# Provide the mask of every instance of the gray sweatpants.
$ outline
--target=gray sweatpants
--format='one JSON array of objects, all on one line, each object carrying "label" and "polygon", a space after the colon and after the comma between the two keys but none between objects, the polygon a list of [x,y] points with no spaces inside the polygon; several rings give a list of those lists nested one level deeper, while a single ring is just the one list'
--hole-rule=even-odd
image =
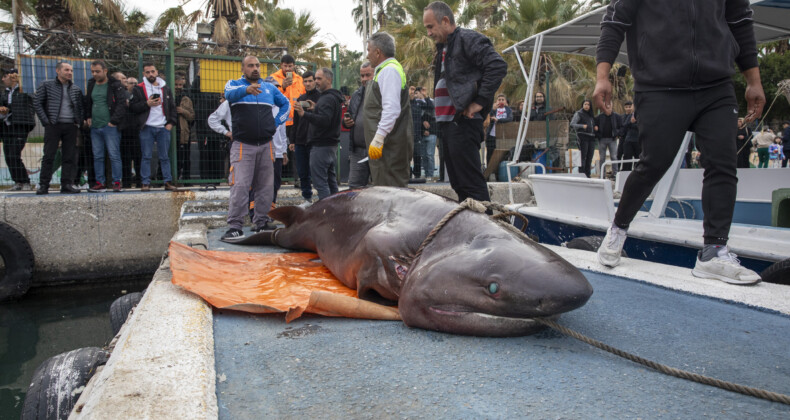
[{"label": "gray sweatpants", "polygon": [[370,172],[368,161],[358,163],[359,161],[368,157],[367,150],[363,147],[358,147],[349,153],[349,161],[350,161],[348,182],[350,188],[361,188],[369,184]]},{"label": "gray sweatpants", "polygon": [[229,179],[230,189],[229,209],[227,220],[229,227],[238,229],[242,228],[244,216],[248,213],[249,193],[252,188],[255,205],[254,210],[253,225],[259,226],[265,224],[269,219],[267,214],[270,210],[274,193],[274,179],[273,168],[274,154],[272,142],[260,145],[250,145],[234,141],[231,146]]},{"label": "gray sweatpants", "polygon": [[313,185],[318,193],[320,200],[338,192],[338,188],[335,169],[336,162],[337,146],[312,146],[310,152],[310,173]]}]

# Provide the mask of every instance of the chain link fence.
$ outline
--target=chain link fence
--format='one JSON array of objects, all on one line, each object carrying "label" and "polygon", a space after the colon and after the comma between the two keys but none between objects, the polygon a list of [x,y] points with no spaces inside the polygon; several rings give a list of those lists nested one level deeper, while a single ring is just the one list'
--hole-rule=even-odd
[{"label": "chain link fence", "polygon": [[[240,45],[234,48],[224,48],[210,42],[182,41],[172,38],[138,37],[125,35],[49,30],[20,26],[15,37],[11,34],[0,35],[0,68],[17,75],[3,77],[4,87],[9,87],[18,82],[19,87],[11,96],[7,90],[0,102],[0,137],[3,147],[0,163],[0,186],[15,189],[34,187],[38,183],[43,153],[44,128],[36,116],[30,122],[18,117],[33,112],[33,98],[42,81],[56,78],[55,68],[58,62],[66,62],[72,65],[74,72],[73,82],[84,94],[91,76],[91,61],[102,59],[107,65],[109,74],[118,77],[134,78],[138,83],[143,81],[143,62],[152,62],[175,95],[179,112],[179,125],[172,130],[169,157],[173,179],[182,185],[221,184],[227,182],[229,138],[221,134],[223,127],[209,127],[208,118],[220,106],[222,93],[227,80],[241,77],[241,61],[245,55],[256,55],[262,63],[261,73],[263,77],[279,70],[279,58],[285,51],[281,48],[266,48],[250,45]],[[121,131],[122,182],[126,188],[139,186],[141,149],[139,138],[140,126],[125,126]],[[77,138],[78,172],[73,183],[84,188],[95,183],[94,160],[89,128],[83,127]],[[152,185],[161,184],[162,176],[155,147],[151,163]],[[61,155],[59,150],[55,160],[54,184],[59,183]],[[283,179],[292,179],[293,165],[289,164],[283,170]],[[297,62],[298,70],[316,69],[313,63]],[[106,179],[111,180],[110,160],[105,158]],[[184,78],[184,90],[175,91],[176,80]]]}]

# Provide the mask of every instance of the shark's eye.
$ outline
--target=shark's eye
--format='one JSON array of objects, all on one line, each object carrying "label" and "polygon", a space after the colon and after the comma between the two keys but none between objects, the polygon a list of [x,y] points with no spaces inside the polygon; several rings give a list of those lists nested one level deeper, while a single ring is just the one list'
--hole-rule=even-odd
[{"label": "shark's eye", "polygon": [[488,289],[488,290],[490,294],[495,294],[499,291],[499,287],[498,283],[494,282],[493,282],[489,284]]}]

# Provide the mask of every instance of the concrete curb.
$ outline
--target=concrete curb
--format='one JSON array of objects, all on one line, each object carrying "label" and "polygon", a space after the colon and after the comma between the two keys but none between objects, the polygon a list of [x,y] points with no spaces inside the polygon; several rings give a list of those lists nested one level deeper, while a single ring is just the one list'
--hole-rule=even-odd
[{"label": "concrete curb", "polygon": [[[168,258],[164,259],[141,301],[123,327],[111,346],[112,354],[106,366],[93,377],[81,396],[69,418],[74,420],[123,418],[146,419],[214,419],[218,416],[214,351],[213,317],[211,307],[199,297],[172,284]],[[201,225],[188,225],[179,230],[172,240],[192,246],[207,247],[206,228]]]},{"label": "concrete curb", "polygon": [[587,251],[566,248],[560,246],[544,245],[564,258],[579,269],[623,277],[659,286],[692,294],[744,304],[748,306],[770,310],[790,315],[790,299],[788,299],[788,286],[766,283],[762,283],[752,286],[731,285],[718,280],[695,278],[687,268],[660,264],[637,259],[623,258],[618,266],[614,268],[608,268],[603,266],[598,262],[596,253]]}]

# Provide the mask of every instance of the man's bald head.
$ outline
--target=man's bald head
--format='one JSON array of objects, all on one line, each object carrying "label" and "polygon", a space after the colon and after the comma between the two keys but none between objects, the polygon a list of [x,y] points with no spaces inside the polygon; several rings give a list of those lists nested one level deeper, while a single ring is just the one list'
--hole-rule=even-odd
[{"label": "man's bald head", "polygon": [[242,68],[244,76],[248,79],[249,82],[254,83],[258,82],[260,78],[260,63],[257,57],[250,55],[243,58],[242,64]]}]

